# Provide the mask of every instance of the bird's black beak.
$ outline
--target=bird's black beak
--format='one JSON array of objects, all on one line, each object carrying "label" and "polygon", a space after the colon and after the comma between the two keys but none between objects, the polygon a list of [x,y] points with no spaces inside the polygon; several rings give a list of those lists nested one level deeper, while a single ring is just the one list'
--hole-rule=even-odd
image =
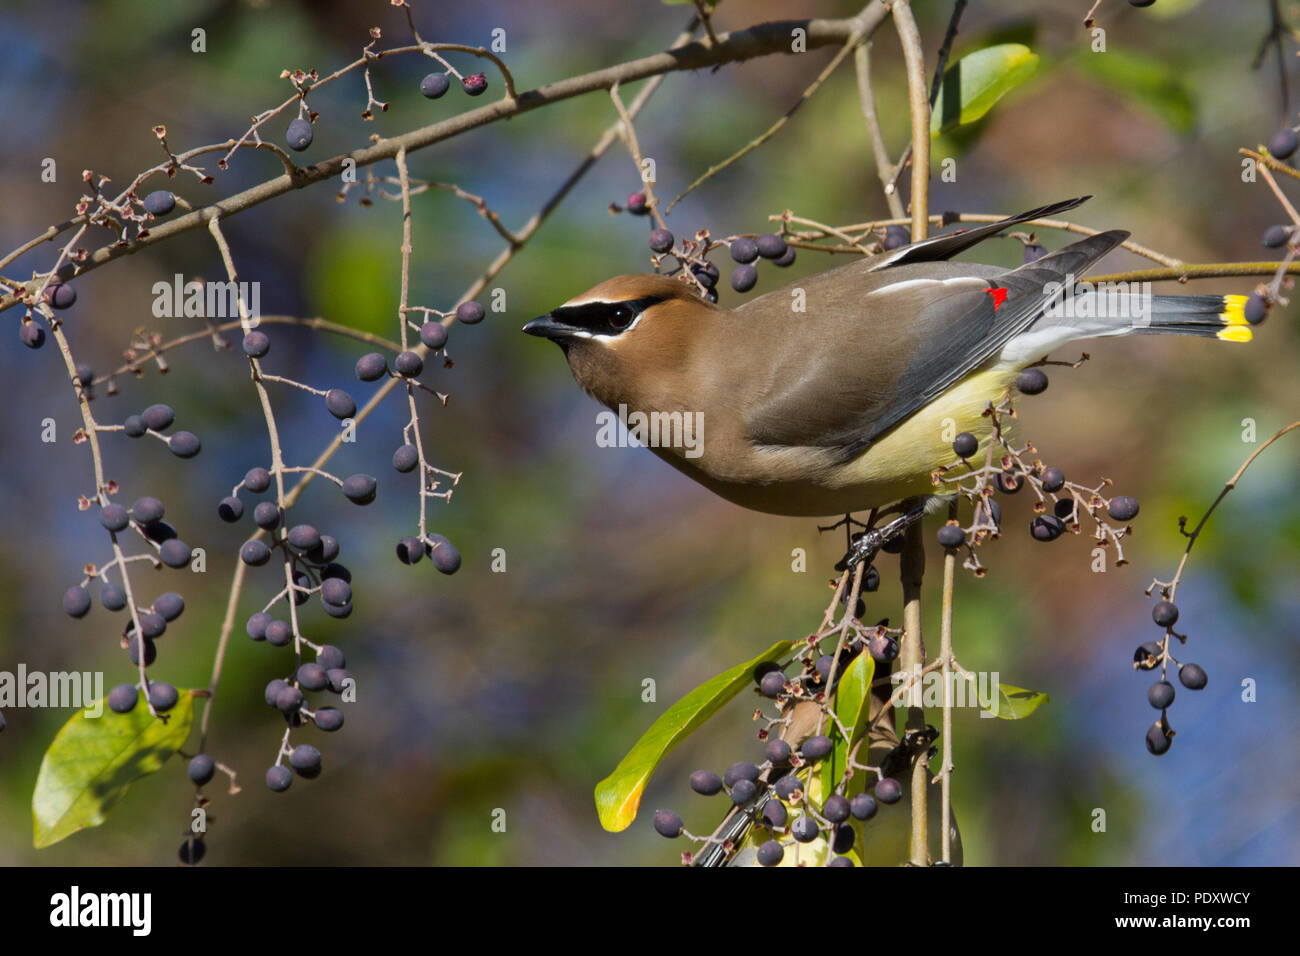
[{"label": "bird's black beak", "polygon": [[555,318],[553,312],[529,320],[521,330],[528,334],[546,338],[559,342],[571,337],[572,333],[576,331],[575,327]]}]

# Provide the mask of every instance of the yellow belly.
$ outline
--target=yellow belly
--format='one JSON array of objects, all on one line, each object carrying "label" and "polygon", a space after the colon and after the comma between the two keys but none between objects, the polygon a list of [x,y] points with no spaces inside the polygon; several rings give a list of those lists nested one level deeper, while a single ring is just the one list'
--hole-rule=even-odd
[{"label": "yellow belly", "polygon": [[886,506],[914,496],[944,492],[931,481],[931,474],[940,467],[959,461],[951,446],[956,433],[970,432],[981,442],[975,458],[981,463],[991,436],[991,421],[982,414],[990,402],[996,402],[1017,377],[1018,370],[987,370],[975,373],[875,441],[863,454],[849,462],[811,469],[803,466],[808,460],[827,455],[824,449],[786,448],[770,453],[771,474],[785,476],[766,482],[724,480],[702,472],[675,456],[661,456],[719,495],[746,508],[774,514],[796,516],[832,516]]}]

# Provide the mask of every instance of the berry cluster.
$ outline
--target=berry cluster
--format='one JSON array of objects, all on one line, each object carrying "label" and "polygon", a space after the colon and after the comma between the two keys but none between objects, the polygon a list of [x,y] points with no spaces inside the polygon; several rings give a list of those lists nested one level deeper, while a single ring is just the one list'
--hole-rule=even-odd
[{"label": "berry cluster", "polygon": [[1161,712],[1160,718],[1147,731],[1145,739],[1148,752],[1158,756],[1168,752],[1175,734],[1168,720],[1168,709],[1175,699],[1175,688],[1167,678],[1170,663],[1178,668],[1178,679],[1189,690],[1203,690],[1209,681],[1205,670],[1194,662],[1180,663],[1170,652],[1170,637],[1175,638],[1184,644],[1188,636],[1173,630],[1179,618],[1179,609],[1169,598],[1170,588],[1163,587],[1164,596],[1152,609],[1153,622],[1165,632],[1162,640],[1143,643],[1133,654],[1134,670],[1150,671],[1160,667],[1162,678],[1149,687],[1147,697],[1151,706]]},{"label": "berry cluster", "polygon": [[[712,240],[707,230],[700,230],[693,239],[678,243],[672,232],[663,227],[652,229],[649,238],[649,246],[654,255],[653,259],[656,270],[660,267],[662,256],[671,255],[678,264],[665,274],[672,275],[681,272],[693,282],[702,296],[710,302],[718,302],[716,285],[721,275],[718,267],[707,258],[717,248],[727,247],[733,260],[737,263],[731,273],[730,284],[734,291],[744,293],[751,291],[758,282],[757,261],[765,258],[778,267],[788,267],[795,262],[795,249],[781,236],[774,234],[732,236],[723,240]],[[627,211],[636,214],[648,213],[645,193],[637,192],[628,197]]]},{"label": "berry cluster", "polygon": [[[938,543],[946,549],[966,548],[967,556],[963,565],[981,577],[986,571],[974,549],[999,536],[1002,514],[996,495],[1013,496],[1028,486],[1036,498],[1028,531],[1033,540],[1051,543],[1067,531],[1080,534],[1085,513],[1095,525],[1093,537],[1102,547],[1115,544],[1118,565],[1125,563],[1120,540],[1131,531],[1129,523],[1139,514],[1139,502],[1127,494],[1107,497],[1101,493],[1111,482],[1105,478],[1095,487],[1068,481],[1060,468],[1046,465],[1039,459],[1026,457],[1037,453],[1032,443],[1016,449],[1005,436],[1001,418],[1016,415],[1007,398],[996,407],[991,406],[984,412],[992,421],[992,435],[981,464],[976,458],[981,443],[971,432],[958,433],[951,446],[961,463],[941,468],[934,475],[935,484],[964,497],[973,504],[973,519],[967,528],[952,520],[938,530]],[[1036,395],[1048,388],[1047,376],[1035,366],[1020,373],[1016,388],[1021,394]]]},{"label": "berry cluster", "polygon": [[[835,716],[834,704],[840,679],[859,655],[866,653],[878,667],[887,671],[899,654],[901,630],[889,628],[887,619],[873,626],[862,623],[866,608],[858,593],[869,582],[874,569],[867,569],[847,588],[848,574],[842,578],[831,606],[854,607],[837,622],[806,638],[788,663],[768,662],[754,669],[755,692],[777,712],[767,716],[760,707],[753,716],[764,724],[757,734],[764,747],[762,762],[740,761],[730,766],[722,777],[709,770],[698,770],[690,776],[690,788],[705,797],[725,793],[733,808],[709,837],[689,834],[675,810],[659,810],[653,817],[654,830],[668,838],[683,836],[702,845],[700,850],[683,854],[684,864],[713,865],[730,860],[744,846],[754,847],[759,865],[779,865],[793,846],[797,865],[801,848],[821,839],[829,852],[812,854],[833,866],[853,866],[849,853],[856,839],[856,825],[873,819],[880,804],[897,804],[904,792],[897,778],[907,771],[908,754],[924,752],[935,737],[931,730],[919,752],[897,748],[876,767],[857,759],[866,753],[864,737],[858,737]],[[878,588],[879,574],[866,590]]]}]

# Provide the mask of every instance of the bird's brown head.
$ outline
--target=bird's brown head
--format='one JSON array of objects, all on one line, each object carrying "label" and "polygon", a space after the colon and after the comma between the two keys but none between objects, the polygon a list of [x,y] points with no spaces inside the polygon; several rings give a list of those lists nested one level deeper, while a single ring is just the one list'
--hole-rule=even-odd
[{"label": "bird's brown head", "polygon": [[653,405],[655,393],[688,366],[696,326],[719,309],[701,298],[687,283],[660,275],[625,275],[609,279],[526,324],[522,331],[552,340],[562,347],[578,385],[610,408],[624,402],[632,407]]}]

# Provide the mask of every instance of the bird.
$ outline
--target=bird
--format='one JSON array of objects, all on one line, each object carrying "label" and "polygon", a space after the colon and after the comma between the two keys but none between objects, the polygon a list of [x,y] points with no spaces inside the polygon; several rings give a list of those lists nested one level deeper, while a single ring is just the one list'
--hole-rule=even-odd
[{"label": "bird", "polygon": [[578,386],[627,422],[638,424],[656,456],[724,499],[754,511],[786,516],[835,516],[935,499],[934,473],[961,460],[952,445],[954,433],[970,432],[985,449],[993,431],[985,410],[1013,388],[1021,371],[1075,340],[1133,334],[1179,334],[1247,343],[1252,336],[1244,295],[1150,295],[1148,286],[1092,287],[1081,278],[1087,269],[1129,237],[1123,229],[1098,232],[1014,269],[949,259],[1017,224],[1066,212],[1092,197],[1082,196],[1030,210],[995,222],[933,236],[802,279],[728,309],[709,302],[689,283],[661,274],[625,274],[604,281],[523,325],[523,332],[551,340],[561,348]]}]

